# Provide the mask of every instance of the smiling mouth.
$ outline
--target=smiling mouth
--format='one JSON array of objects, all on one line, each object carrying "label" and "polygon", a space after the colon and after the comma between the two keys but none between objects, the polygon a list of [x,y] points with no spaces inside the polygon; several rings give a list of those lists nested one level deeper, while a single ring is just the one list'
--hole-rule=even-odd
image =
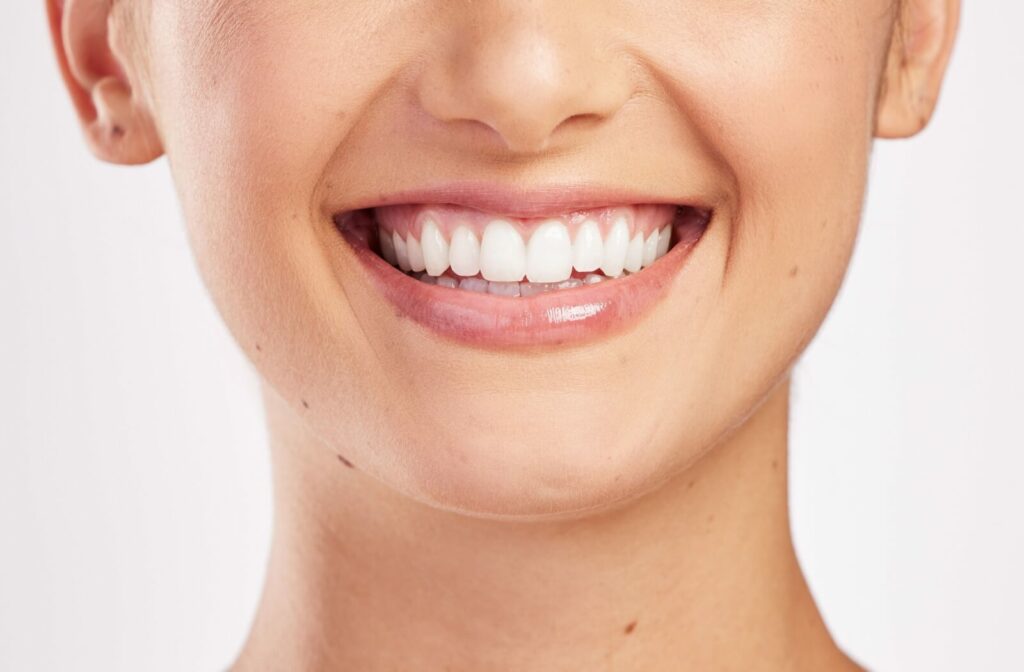
[{"label": "smiling mouth", "polygon": [[340,212],[333,217],[335,226],[357,254],[372,283],[405,316],[440,335],[479,346],[545,345],[587,340],[628,325],[655,304],[706,231],[714,215],[711,209],[685,205],[655,204],[620,205],[581,209],[539,217],[512,217],[452,203],[408,203]]}]

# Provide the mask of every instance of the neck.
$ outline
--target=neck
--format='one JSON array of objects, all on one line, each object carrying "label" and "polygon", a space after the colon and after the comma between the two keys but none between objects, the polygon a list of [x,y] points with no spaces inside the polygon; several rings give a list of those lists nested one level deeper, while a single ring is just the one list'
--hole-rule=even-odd
[{"label": "neck", "polygon": [[398,494],[338,460],[271,391],[264,394],[272,440],[276,509],[273,546],[264,593],[254,626],[235,669],[525,669],[536,670],[821,669],[845,667],[814,606],[793,552],[788,521],[786,470],[789,381],[782,383],[745,423],[694,465],[652,493],[614,511],[570,521],[521,523],[476,519],[423,506]]}]

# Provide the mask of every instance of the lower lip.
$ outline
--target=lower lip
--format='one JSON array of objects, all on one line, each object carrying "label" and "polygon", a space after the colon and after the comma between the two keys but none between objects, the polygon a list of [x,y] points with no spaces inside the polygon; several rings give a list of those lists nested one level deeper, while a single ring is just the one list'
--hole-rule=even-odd
[{"label": "lower lip", "polygon": [[[672,280],[682,269],[710,226],[710,220],[699,237],[679,240],[666,254],[649,267],[635,274],[590,285],[525,297],[504,297],[427,284],[409,276],[392,266],[371,249],[366,237],[352,228],[339,226],[338,230],[350,245],[372,285],[395,307],[399,316],[409,319],[440,336],[464,344],[487,348],[499,348],[579,344],[626,330],[654,308],[667,292]],[[680,229],[677,225],[675,236],[680,239]]]}]

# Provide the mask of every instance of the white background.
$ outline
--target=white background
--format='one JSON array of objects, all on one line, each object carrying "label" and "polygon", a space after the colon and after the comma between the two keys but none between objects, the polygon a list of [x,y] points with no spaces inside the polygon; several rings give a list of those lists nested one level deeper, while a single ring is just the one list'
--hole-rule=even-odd
[{"label": "white background", "polygon": [[[269,539],[270,499],[268,454],[254,374],[222,326],[193,268],[165,162],[130,170],[100,164],[87,154],[52,61],[41,2],[5,0],[0,29],[0,459],[0,670],[219,670],[231,661],[247,630],[259,591]],[[1020,423],[1024,404],[1024,168],[1024,45],[1024,3],[968,0],[948,85],[932,127],[916,140],[877,144],[867,211],[851,270],[831,315],[796,371],[791,478],[797,548],[829,624],[844,647],[874,670],[1024,670],[1024,440]]]}]

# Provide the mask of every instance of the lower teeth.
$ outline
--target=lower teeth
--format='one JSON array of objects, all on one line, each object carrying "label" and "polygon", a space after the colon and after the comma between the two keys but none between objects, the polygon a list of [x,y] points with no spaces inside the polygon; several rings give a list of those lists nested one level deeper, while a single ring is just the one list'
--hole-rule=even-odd
[{"label": "lower teeth", "polygon": [[595,273],[591,273],[581,278],[574,277],[558,283],[502,282],[488,281],[478,276],[461,278],[449,275],[435,277],[423,272],[416,273],[412,272],[406,274],[427,284],[466,291],[511,297],[526,297],[549,292],[576,288],[630,275],[629,271],[624,271],[621,275],[613,277]]}]

